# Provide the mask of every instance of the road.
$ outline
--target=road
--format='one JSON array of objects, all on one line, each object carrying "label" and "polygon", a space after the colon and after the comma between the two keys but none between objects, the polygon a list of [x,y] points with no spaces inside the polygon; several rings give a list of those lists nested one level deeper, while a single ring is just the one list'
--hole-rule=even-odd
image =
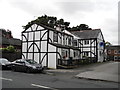
[{"label": "road", "polygon": [[32,73],[31,74],[20,72],[16,72],[5,70],[6,71],[2,71],[2,77],[0,77],[0,80],[2,80],[2,88],[43,88],[55,90],[59,90],[61,88],[118,88],[118,83],[111,82],[99,81],[88,80],[82,79],[78,79],[73,76],[73,73],[69,72],[65,73],[54,73],[56,74],[51,73],[47,73],[43,74],[39,73],[34,73],[36,74]]}]

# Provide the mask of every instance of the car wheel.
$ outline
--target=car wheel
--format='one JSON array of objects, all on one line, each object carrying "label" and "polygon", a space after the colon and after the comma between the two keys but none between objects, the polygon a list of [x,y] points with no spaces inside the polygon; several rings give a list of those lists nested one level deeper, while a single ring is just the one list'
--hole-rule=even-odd
[{"label": "car wheel", "polygon": [[28,73],[30,73],[30,69],[29,68],[25,71]]},{"label": "car wheel", "polygon": [[15,67],[12,67],[12,71],[16,71]]}]

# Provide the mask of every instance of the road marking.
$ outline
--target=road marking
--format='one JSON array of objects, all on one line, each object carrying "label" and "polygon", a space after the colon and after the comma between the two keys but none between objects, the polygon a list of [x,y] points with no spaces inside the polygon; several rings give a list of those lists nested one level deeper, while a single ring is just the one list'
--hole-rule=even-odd
[{"label": "road marking", "polygon": [[0,77],[0,79],[4,80],[13,81],[12,79],[11,79]]},{"label": "road marking", "polygon": [[30,84],[33,86],[43,88],[54,90],[59,90],[54,88],[53,88],[41,85],[34,84]]}]

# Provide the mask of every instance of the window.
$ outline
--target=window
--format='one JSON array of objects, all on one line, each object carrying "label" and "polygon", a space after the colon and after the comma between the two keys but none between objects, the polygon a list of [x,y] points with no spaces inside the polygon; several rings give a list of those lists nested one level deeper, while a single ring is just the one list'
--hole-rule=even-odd
[{"label": "window", "polygon": [[74,58],[76,56],[74,51]]},{"label": "window", "polygon": [[89,44],[89,40],[85,40],[84,43],[85,45]]},{"label": "window", "polygon": [[89,52],[84,52],[84,56],[89,56]]},{"label": "window", "polygon": [[74,46],[77,46],[77,40],[74,40],[73,43]]},{"label": "window", "polygon": [[111,50],[108,50],[108,54],[111,54]]},{"label": "window", "polygon": [[63,45],[65,45],[65,36],[63,34]]},{"label": "window", "polygon": [[86,52],[86,56],[89,56],[89,52]]},{"label": "window", "polygon": [[53,34],[53,40],[54,42],[58,42],[58,34],[59,33],[55,32]]},{"label": "window", "polygon": [[117,50],[114,50],[114,54],[117,54]]},{"label": "window", "polygon": [[74,57],[78,56],[79,54],[79,52],[78,51],[74,51]]},{"label": "window", "polygon": [[118,56],[118,60],[120,60],[120,56]]},{"label": "window", "polygon": [[117,60],[118,59],[117,56],[114,56],[114,60]]},{"label": "window", "polygon": [[68,55],[67,54],[68,52],[66,50],[66,58]]},{"label": "window", "polygon": [[71,45],[71,38],[69,38],[68,41],[68,45]]},{"label": "window", "polygon": [[118,54],[120,54],[120,50],[119,49]]},{"label": "window", "polygon": [[62,56],[64,60],[66,57],[68,57],[68,53],[67,49],[62,49]]}]

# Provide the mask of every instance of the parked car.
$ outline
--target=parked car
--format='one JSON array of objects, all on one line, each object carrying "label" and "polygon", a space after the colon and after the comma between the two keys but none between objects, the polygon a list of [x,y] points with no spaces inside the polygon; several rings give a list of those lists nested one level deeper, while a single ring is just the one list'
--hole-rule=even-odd
[{"label": "parked car", "polygon": [[16,61],[12,62],[12,70],[15,71],[21,71],[29,73],[32,72],[42,72],[44,68],[43,68],[41,64],[39,64],[33,60],[31,59],[17,59],[19,60],[14,60]]},{"label": "parked car", "polygon": [[4,70],[7,69],[11,69],[11,62],[4,58],[0,58],[0,67],[1,65],[0,69]]}]

